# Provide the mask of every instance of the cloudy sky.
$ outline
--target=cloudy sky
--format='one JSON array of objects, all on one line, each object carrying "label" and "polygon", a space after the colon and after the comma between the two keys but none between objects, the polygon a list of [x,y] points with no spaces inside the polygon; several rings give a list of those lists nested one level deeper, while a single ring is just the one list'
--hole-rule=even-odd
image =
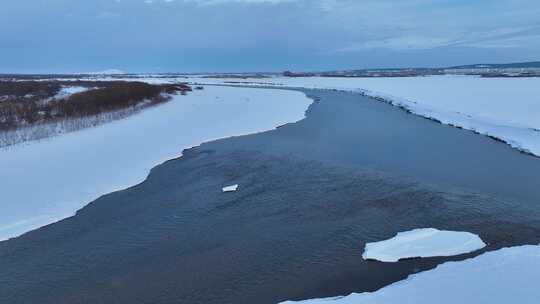
[{"label": "cloudy sky", "polygon": [[114,68],[132,72],[176,72],[316,70],[356,68],[423,66],[443,66],[474,63],[528,61],[540,60],[540,1],[536,0],[2,0],[0,11],[0,72],[87,72]]}]

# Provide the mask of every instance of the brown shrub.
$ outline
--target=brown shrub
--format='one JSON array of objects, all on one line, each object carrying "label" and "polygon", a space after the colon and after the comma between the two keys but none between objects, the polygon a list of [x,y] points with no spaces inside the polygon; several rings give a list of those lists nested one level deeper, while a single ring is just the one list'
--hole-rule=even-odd
[{"label": "brown shrub", "polygon": [[[62,119],[83,117],[135,107],[143,104],[148,105],[164,102],[169,98],[167,94],[182,93],[192,91],[190,87],[184,84],[150,85],[146,83],[117,81],[111,82],[103,81],[99,82],[85,81],[63,82],[56,81],[38,82],[31,81],[19,82],[5,82],[0,82],[0,95],[16,96],[0,102],[0,130],[11,130],[20,127]],[[53,98],[59,91],[62,85],[81,86],[92,88],[87,91],[74,94],[66,98],[58,99]],[[25,98],[29,93],[38,97]]]}]

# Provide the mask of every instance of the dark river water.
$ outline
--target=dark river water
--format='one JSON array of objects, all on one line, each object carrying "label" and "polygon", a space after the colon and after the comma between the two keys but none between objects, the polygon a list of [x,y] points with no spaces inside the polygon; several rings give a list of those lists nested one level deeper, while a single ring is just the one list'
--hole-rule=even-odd
[{"label": "dark river water", "polygon": [[[479,234],[492,250],[505,246],[540,243],[540,159],[523,154],[491,139],[415,116],[397,108],[353,93],[304,90],[318,100],[310,107],[306,120],[264,133],[216,141],[185,151],[184,156],[155,167],[145,182],[128,189],[105,195],[84,208],[75,216],[0,244],[0,303],[67,303],[276,303],[284,300],[343,295],[353,292],[372,291],[443,262],[471,257],[477,253],[448,258],[432,258],[391,263],[367,262],[361,256],[365,243],[388,238],[400,231],[423,227],[468,231]],[[221,187],[239,183],[239,192],[222,194]]]}]

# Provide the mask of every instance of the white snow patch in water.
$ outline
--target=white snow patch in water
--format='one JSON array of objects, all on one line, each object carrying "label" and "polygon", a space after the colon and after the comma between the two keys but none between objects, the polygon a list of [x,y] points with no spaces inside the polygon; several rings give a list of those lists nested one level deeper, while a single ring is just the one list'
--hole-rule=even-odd
[{"label": "white snow patch in water", "polygon": [[399,233],[394,237],[390,239],[366,244],[363,258],[385,262],[396,262],[401,259],[412,258],[420,258],[442,256],[452,256],[472,252],[487,246],[477,235],[467,232],[445,231],[432,228],[423,228]]},{"label": "white snow patch in water", "polygon": [[211,140],[260,132],[273,129],[281,125],[304,119],[307,107],[313,102],[302,93],[285,90],[266,90],[253,88],[207,87],[203,90],[196,90],[185,96],[176,96],[169,102],[149,108],[135,115],[98,126],[42,140],[20,144],[0,149],[0,240],[7,239],[73,215],[78,210],[102,195],[129,187],[144,181],[151,169],[162,162],[181,156],[182,150]]},{"label": "white snow patch in water", "polygon": [[233,185],[225,187],[222,188],[222,192],[234,192],[238,190],[239,185],[238,184],[234,184],[236,185]]},{"label": "white snow patch in water", "polygon": [[288,301],[283,303],[324,304],[434,304],[478,303],[501,304],[511,303],[530,304],[537,304],[539,297],[538,283],[540,279],[540,246],[528,245],[502,249],[486,253],[474,258],[458,262],[447,262],[431,270],[412,275],[405,280],[390,285],[374,292],[354,293],[347,296],[307,300],[296,302]]}]

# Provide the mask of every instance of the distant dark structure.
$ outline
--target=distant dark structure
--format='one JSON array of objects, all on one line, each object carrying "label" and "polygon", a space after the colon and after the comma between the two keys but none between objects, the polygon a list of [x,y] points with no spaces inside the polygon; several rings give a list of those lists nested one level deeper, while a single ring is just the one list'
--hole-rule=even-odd
[{"label": "distant dark structure", "polygon": [[302,72],[298,73],[289,71],[284,71],[282,75],[286,77],[308,77],[317,76],[317,74],[315,73]]},{"label": "distant dark structure", "polygon": [[449,74],[454,75],[475,75],[483,77],[540,77],[540,62],[523,62],[521,63],[493,64],[482,64],[466,65],[442,68],[392,68],[370,69],[346,70],[315,72],[296,72],[286,71],[281,74],[285,77],[312,77],[316,76],[321,77],[413,77],[424,76],[445,75]]}]

